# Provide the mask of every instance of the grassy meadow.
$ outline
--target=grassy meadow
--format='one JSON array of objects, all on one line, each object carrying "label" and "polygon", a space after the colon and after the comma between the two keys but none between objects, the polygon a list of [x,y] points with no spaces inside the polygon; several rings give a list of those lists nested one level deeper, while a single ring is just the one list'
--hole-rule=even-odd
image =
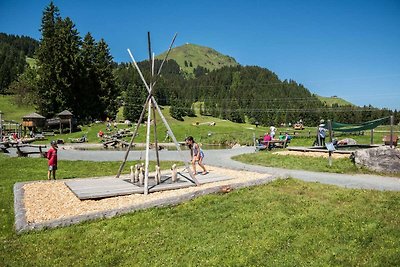
[{"label": "grassy meadow", "polygon": [[[357,265],[380,266],[399,266],[400,259],[400,193],[365,190],[353,190],[315,183],[305,183],[295,179],[281,180],[266,185],[233,191],[229,193],[204,196],[173,207],[148,209],[110,219],[88,222],[68,227],[27,233],[19,235],[15,234],[13,227],[14,220],[12,187],[15,182],[46,179],[46,163],[44,159],[34,158],[10,158],[0,155],[0,190],[2,195],[0,205],[0,266],[188,266],[321,266],[331,265],[352,266]],[[78,161],[73,162],[61,161],[58,176],[62,178],[82,177],[111,174],[117,169],[118,163],[107,162],[101,163]]]}]

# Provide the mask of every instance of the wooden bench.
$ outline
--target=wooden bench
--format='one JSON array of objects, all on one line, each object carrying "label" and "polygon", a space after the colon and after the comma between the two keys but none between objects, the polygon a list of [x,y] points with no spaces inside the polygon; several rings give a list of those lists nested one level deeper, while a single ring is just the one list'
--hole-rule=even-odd
[{"label": "wooden bench", "polygon": [[[391,143],[391,136],[389,135],[385,135],[387,136],[384,136],[382,141],[383,141],[385,145],[390,145]],[[393,135],[393,139],[392,137],[393,145],[396,146],[397,146],[397,143],[399,139],[398,135],[394,134]]]},{"label": "wooden bench", "polygon": [[[41,157],[45,157],[45,153],[43,152],[42,148],[46,148],[46,146],[44,145],[32,145],[20,144],[15,146],[17,150],[17,155],[20,157],[26,157],[31,154],[40,154]],[[30,147],[37,148],[40,150],[38,151],[24,151],[20,149],[24,147]]]}]

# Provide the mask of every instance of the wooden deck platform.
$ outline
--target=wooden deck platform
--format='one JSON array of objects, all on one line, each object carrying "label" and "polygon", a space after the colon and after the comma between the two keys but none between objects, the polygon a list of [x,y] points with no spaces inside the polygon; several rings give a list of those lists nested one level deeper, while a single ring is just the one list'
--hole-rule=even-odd
[{"label": "wooden deck platform", "polygon": [[[111,197],[134,194],[144,194],[144,187],[130,182],[130,179],[124,178],[113,178],[109,177],[107,178],[89,178],[76,181],[66,181],[65,184],[80,200],[97,199]],[[149,193],[183,188],[194,186],[196,185],[184,177],[189,177],[188,173],[182,173],[177,175],[179,178],[177,182],[173,183],[171,179],[171,175],[163,175],[161,179],[161,183],[157,185],[155,183],[154,176],[149,176]],[[211,173],[204,175],[195,175],[200,184],[222,181],[232,179],[232,178]]]}]

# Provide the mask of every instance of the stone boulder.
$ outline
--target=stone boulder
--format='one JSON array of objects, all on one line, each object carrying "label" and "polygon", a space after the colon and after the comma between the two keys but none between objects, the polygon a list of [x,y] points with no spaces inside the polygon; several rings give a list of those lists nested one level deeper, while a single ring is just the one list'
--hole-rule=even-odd
[{"label": "stone boulder", "polygon": [[355,163],[359,166],[362,166],[374,171],[381,172],[389,172],[393,173],[400,172],[400,150],[391,148],[387,146],[378,147],[374,148],[357,150],[355,153],[354,158]]}]

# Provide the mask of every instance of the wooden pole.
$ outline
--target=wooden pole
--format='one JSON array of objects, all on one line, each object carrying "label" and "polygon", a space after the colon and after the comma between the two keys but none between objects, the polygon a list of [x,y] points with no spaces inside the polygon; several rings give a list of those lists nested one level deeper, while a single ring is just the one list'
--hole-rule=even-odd
[{"label": "wooden pole", "polygon": [[180,156],[182,161],[183,161],[188,172],[191,178],[195,183],[197,185],[201,185],[198,181],[194,176],[188,164],[184,158],[182,154],[182,151],[179,144],[172,131],[162,112],[153,96],[151,96],[151,92],[149,87],[146,81],[145,80],[143,75],[134,58],[132,54],[130,52],[130,55],[135,67],[137,70],[151,98],[152,103],[156,108],[163,122],[167,129],[170,136],[173,140]]},{"label": "wooden pole", "polygon": [[391,126],[390,131],[390,148],[394,147],[393,144],[393,131],[394,121],[394,117],[392,114],[390,117],[390,122]]},{"label": "wooden pole", "polygon": [[72,118],[69,119],[70,133],[72,133]]},{"label": "wooden pole", "polygon": [[370,136],[371,134],[370,141],[370,145],[373,145],[374,143],[374,129],[371,129]]},{"label": "wooden pole", "polygon": [[331,120],[328,120],[328,128],[329,132],[330,142],[334,141],[333,140],[332,125]]},{"label": "wooden pole", "polygon": [[156,82],[157,80],[160,76],[159,76],[161,72],[163,66],[168,57],[173,45],[175,40],[177,36],[177,34],[176,32],[171,42],[168,50],[163,60],[157,73]]},{"label": "wooden pole", "polygon": [[317,136],[318,146],[321,146],[321,141],[319,133],[319,125],[317,128]]},{"label": "wooden pole", "polygon": [[[160,166],[159,151],[157,135],[157,128],[156,117],[156,113],[154,105],[152,105],[153,118],[154,126],[153,124],[154,133],[154,137],[156,156],[157,164],[155,165]],[[153,52],[151,59],[152,64],[151,73],[152,80],[153,80],[154,74],[154,65],[155,57]],[[154,85],[150,84],[150,88],[152,92],[153,90]],[[149,48],[150,46],[150,36],[149,38]],[[150,110],[149,111],[150,113]]]},{"label": "wooden pole", "polygon": [[145,168],[144,187],[144,194],[147,195],[148,193],[148,181],[149,169],[148,171],[149,165],[149,158],[150,140],[150,131],[151,131],[150,127],[151,115],[151,102],[149,102],[148,107],[147,129],[146,140],[146,149],[145,164]]}]

